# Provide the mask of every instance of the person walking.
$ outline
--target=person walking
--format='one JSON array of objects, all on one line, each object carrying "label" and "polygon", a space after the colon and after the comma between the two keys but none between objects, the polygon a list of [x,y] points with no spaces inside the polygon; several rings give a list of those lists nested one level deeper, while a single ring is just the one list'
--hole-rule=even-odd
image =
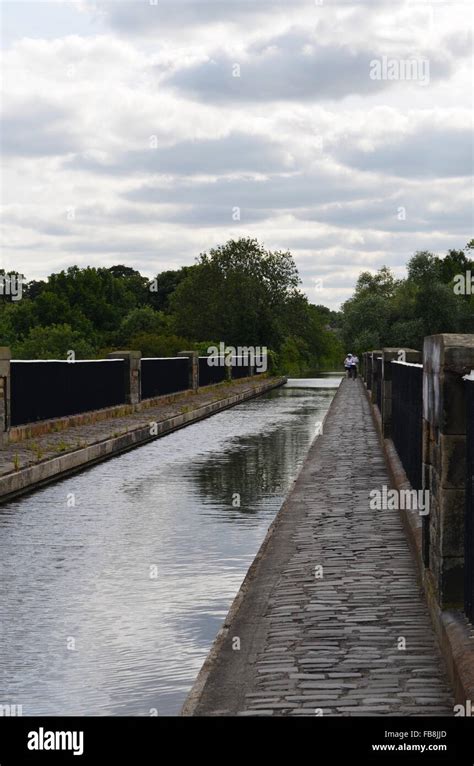
[{"label": "person walking", "polygon": [[344,361],[344,366],[347,372],[347,378],[350,378],[352,375],[352,360],[353,358],[351,353],[348,353]]}]

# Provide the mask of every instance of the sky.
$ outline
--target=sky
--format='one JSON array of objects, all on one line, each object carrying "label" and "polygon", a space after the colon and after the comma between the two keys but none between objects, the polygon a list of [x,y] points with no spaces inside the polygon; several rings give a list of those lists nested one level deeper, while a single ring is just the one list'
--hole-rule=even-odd
[{"label": "sky", "polygon": [[336,309],[352,294],[359,272],[388,265],[402,278],[408,259],[419,249],[444,255],[448,248],[461,248],[474,236],[472,202],[472,3],[431,0],[286,0],[57,0],[51,1],[1,0],[2,31],[2,268],[21,270],[28,279],[38,279],[75,264],[97,266],[128,265],[151,277],[164,270],[192,264],[200,253],[239,236],[256,237],[267,249],[292,251],[309,301]]}]

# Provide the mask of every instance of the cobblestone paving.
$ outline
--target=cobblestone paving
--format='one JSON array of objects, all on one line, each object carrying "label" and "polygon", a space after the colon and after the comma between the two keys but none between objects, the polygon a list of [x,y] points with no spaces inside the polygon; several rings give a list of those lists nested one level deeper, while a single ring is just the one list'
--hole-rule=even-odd
[{"label": "cobblestone paving", "polygon": [[40,435],[15,443],[11,443],[0,450],[0,475],[4,475],[54,457],[121,435],[138,428],[145,427],[152,422],[159,422],[225,398],[251,391],[260,382],[253,379],[246,379],[222,385],[205,387],[193,394],[186,393],[176,396],[174,402],[164,399],[155,406],[120,417],[114,417],[86,424],[68,427],[55,432]]},{"label": "cobblestone paving", "polygon": [[[453,715],[453,702],[427,610],[416,579],[415,568],[397,511],[375,511],[369,509],[368,492],[390,484],[367,400],[360,381],[343,381],[310,471],[312,479],[295,487],[294,502],[303,503],[306,510],[303,523],[298,524],[294,549],[269,600],[265,616],[267,632],[264,649],[257,655],[253,685],[246,695],[241,715]],[[404,639],[407,649],[399,649]]]}]

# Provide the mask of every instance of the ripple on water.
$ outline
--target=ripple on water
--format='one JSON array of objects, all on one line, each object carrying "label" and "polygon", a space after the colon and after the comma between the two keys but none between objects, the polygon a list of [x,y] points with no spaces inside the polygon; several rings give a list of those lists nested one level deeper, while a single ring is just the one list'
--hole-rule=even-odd
[{"label": "ripple on water", "polygon": [[[24,715],[149,715],[152,709],[163,715],[177,714],[266,532],[302,462],[334,394],[334,381],[331,388],[281,388],[0,507],[0,536],[3,591],[0,600],[0,679],[2,703],[22,704]],[[236,507],[236,493],[240,494],[240,507]],[[68,507],[72,494],[76,505]]]}]

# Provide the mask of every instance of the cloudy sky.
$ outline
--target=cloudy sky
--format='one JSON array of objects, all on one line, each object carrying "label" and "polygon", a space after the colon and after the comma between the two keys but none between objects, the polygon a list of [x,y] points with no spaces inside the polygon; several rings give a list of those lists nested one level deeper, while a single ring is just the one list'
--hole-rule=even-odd
[{"label": "cloudy sky", "polygon": [[48,2],[2,1],[3,116],[2,143],[3,268],[22,270],[28,278],[40,278],[74,264],[102,266],[124,263],[150,275],[193,262],[196,255],[232,237],[254,235],[270,249],[292,250],[310,300],[335,308],[350,295],[359,271],[389,265],[401,276],[410,254],[422,248],[442,254],[450,247],[462,247],[472,236],[472,136],[471,1],[409,0],[238,0],[56,0]]}]

